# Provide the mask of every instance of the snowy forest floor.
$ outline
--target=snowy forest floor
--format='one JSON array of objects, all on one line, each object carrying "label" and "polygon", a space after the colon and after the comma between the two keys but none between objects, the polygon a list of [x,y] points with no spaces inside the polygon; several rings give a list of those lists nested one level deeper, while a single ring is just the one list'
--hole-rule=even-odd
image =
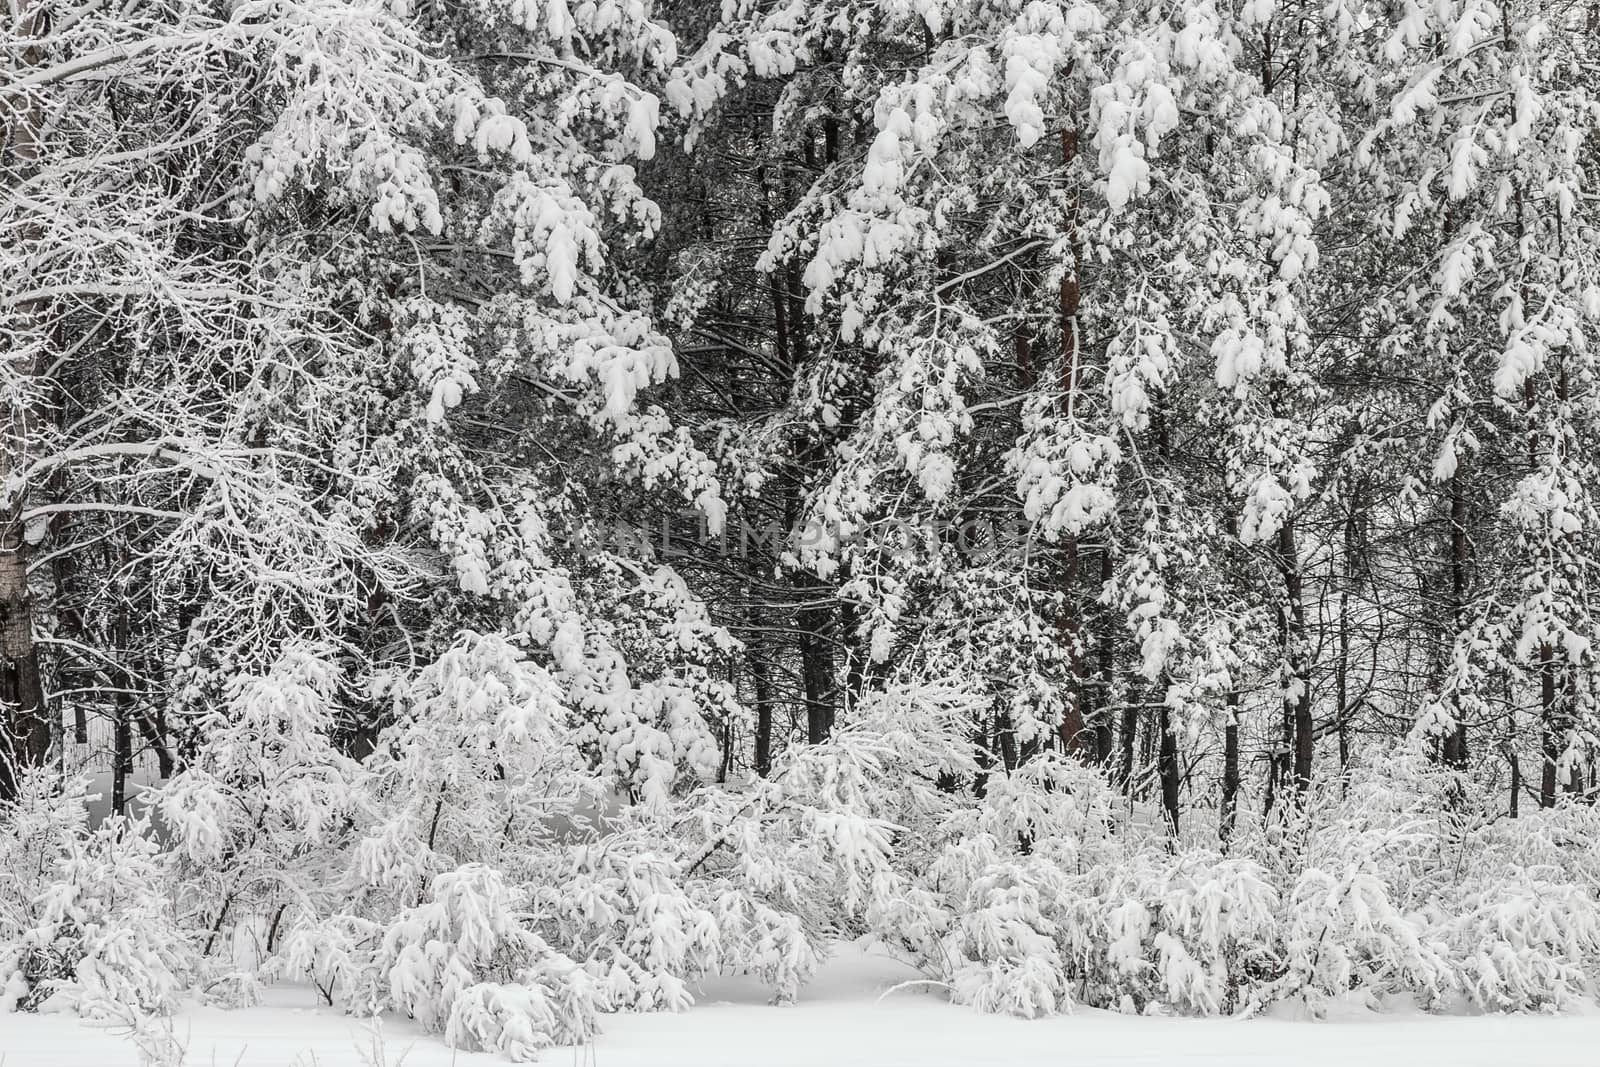
[{"label": "snowy forest floor", "polygon": [[[770,1007],[757,983],[733,979],[706,982],[696,1008],[682,1015],[625,1014],[606,1017],[601,1035],[589,1047],[548,1049],[541,1063],[587,1067],[971,1067],[975,1065],[1163,1067],[1174,1065],[1294,1065],[1298,1067],[1499,1067],[1524,1061],[1582,1067],[1600,1064],[1600,1015],[1440,1017],[1407,1010],[1376,1012],[1350,1005],[1318,1023],[1290,1018],[1240,1019],[1138,1018],[1090,1008],[1036,1022],[979,1014],[918,987],[899,987],[917,976],[903,965],[853,945],[841,947],[793,1006]],[[188,1067],[456,1067],[507,1062],[496,1056],[453,1051],[406,1020],[385,1019],[379,1028],[317,1004],[314,990],[285,983],[269,989],[261,1006],[240,1010],[195,1008],[172,1021]],[[0,1016],[0,1067],[132,1067],[139,1061],[132,1045],[114,1031],[62,1014]]]}]

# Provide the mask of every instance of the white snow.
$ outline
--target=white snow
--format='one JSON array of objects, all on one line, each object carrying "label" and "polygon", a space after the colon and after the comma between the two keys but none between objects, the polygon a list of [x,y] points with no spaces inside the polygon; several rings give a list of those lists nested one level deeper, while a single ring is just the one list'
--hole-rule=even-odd
[{"label": "white snow", "polygon": [[[1176,1067],[1184,1064],[1319,1067],[1503,1067],[1511,1063],[1592,1064],[1600,1057],[1600,1016],[1431,1016],[1408,1010],[1381,1013],[1351,1006],[1322,1022],[1284,1018],[1230,1019],[1146,1018],[1081,1008],[1072,1015],[1026,1021],[949,1005],[939,990],[901,984],[918,979],[909,968],[861,945],[842,947],[792,1006],[770,1007],[758,983],[732,977],[704,983],[696,1008],[684,1014],[625,1014],[605,1017],[601,1034],[590,1047],[547,1049],[540,1063],[602,1067],[1007,1067]],[[507,1062],[497,1056],[454,1051],[407,1020],[386,1019],[378,1027],[319,1005],[309,986],[284,984],[269,988],[262,1006],[241,1011],[194,1007],[173,1022],[190,1067],[363,1067],[376,1061],[392,1067],[458,1067]],[[4,1067],[133,1067],[139,1059],[125,1036],[68,1015],[0,1015],[0,1064]]]}]

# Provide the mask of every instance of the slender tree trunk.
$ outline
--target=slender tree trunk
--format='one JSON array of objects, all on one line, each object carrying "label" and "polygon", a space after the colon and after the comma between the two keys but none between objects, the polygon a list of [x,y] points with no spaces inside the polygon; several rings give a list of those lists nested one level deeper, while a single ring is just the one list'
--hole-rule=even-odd
[{"label": "slender tree trunk", "polygon": [[1239,699],[1237,690],[1230,689],[1225,697],[1227,718],[1224,728],[1224,749],[1219,832],[1219,838],[1225,850],[1236,830],[1238,793],[1240,782],[1239,757],[1239,726],[1238,719]]},{"label": "slender tree trunk", "polygon": [[1085,728],[1083,705],[1083,686],[1082,643],[1078,616],[1077,591],[1079,568],[1078,538],[1070,536],[1065,539],[1063,551],[1063,584],[1065,603],[1059,624],[1061,640],[1066,649],[1068,668],[1059,733],[1062,750],[1072,755],[1082,755],[1093,745]]},{"label": "slender tree trunk", "polygon": [[818,608],[807,608],[798,613],[803,682],[806,699],[808,741],[814,744],[827,741],[833,725],[833,667],[829,647],[832,622],[831,612]]},{"label": "slender tree trunk", "polygon": [[1308,670],[1305,662],[1306,650],[1305,617],[1302,580],[1293,515],[1283,521],[1278,533],[1278,554],[1284,581],[1284,603],[1283,614],[1285,672],[1284,717],[1288,759],[1292,760],[1292,784],[1298,794],[1310,786],[1314,745],[1314,731]]},{"label": "slender tree trunk", "polygon": [[754,766],[757,774],[764,778],[770,775],[772,760],[773,696],[769,669],[766,659],[766,641],[754,636],[749,646],[749,659],[755,693],[756,726],[754,744]]},{"label": "slender tree trunk", "polygon": [[114,703],[113,762],[111,809],[115,815],[125,814],[129,780],[133,770],[131,721],[135,714],[131,706],[137,698],[131,693],[119,692]]},{"label": "slender tree trunk", "polygon": [[1523,778],[1517,746],[1519,742],[1519,725],[1510,682],[1508,678],[1505,683],[1504,703],[1508,710],[1505,726],[1504,750],[1510,766],[1510,794],[1508,808],[1508,816],[1514,820],[1519,817],[1520,798],[1523,785]]},{"label": "slender tree trunk", "polygon": [[1554,807],[1557,793],[1557,770],[1562,751],[1562,746],[1557,727],[1558,709],[1557,678],[1553,650],[1549,643],[1540,645],[1541,740],[1542,768],[1539,801],[1540,808]]},{"label": "slender tree trunk", "polygon": [[1351,627],[1349,616],[1349,601],[1356,571],[1355,563],[1359,490],[1353,485],[1349,494],[1347,515],[1344,523],[1343,568],[1338,603],[1337,658],[1335,668],[1335,692],[1336,726],[1341,776],[1347,770],[1349,757],[1347,720],[1349,715],[1348,683],[1350,659]]},{"label": "slender tree trunk", "polygon": [[1158,713],[1160,737],[1159,744],[1158,766],[1163,810],[1170,829],[1174,836],[1178,835],[1180,824],[1180,771],[1176,735],[1172,724],[1170,707],[1163,701]]},{"label": "slender tree trunk", "polygon": [[1121,716],[1120,745],[1120,755],[1117,780],[1124,794],[1131,794],[1139,720],[1138,697],[1132,685],[1125,699]]},{"label": "slender tree trunk", "polygon": [[[28,547],[21,534],[20,523],[14,516],[8,530],[0,537],[0,700],[7,718],[3,751],[0,751],[0,802],[16,798],[16,774],[28,768],[43,766],[48,759],[52,737],[43,694],[37,647],[33,639],[32,601],[27,582]],[[6,471],[0,471],[0,481],[4,481]]]},{"label": "slender tree trunk", "polygon": [[[1564,734],[1575,719],[1577,704],[1577,682],[1578,672],[1576,667],[1570,666],[1565,670],[1565,683],[1564,706],[1562,718]],[[1582,767],[1575,762],[1571,768],[1567,780],[1563,783],[1565,792],[1572,794],[1581,794],[1583,790]]]},{"label": "slender tree trunk", "polygon": [[[1109,769],[1114,752],[1115,742],[1115,726],[1112,716],[1112,703],[1115,672],[1115,653],[1118,622],[1115,611],[1108,608],[1101,619],[1098,653],[1098,680],[1095,710],[1093,716],[1094,740],[1094,758],[1099,765]],[[1100,578],[1102,589],[1112,581],[1114,571],[1111,548],[1108,542],[1101,555]]]},{"label": "slender tree trunk", "polygon": [[[1085,730],[1083,642],[1079,593],[1080,552],[1077,534],[1069,534],[1063,541],[1063,611],[1059,624],[1062,641],[1067,653],[1068,669],[1063,715],[1059,730],[1063,750],[1074,755],[1093,755],[1094,739]],[[1065,225],[1073,235],[1071,243],[1072,258],[1060,282],[1058,296],[1062,396],[1061,407],[1063,417],[1071,421],[1076,415],[1080,386],[1079,363],[1081,354],[1078,321],[1080,306],[1079,256],[1076,237],[1077,203],[1073,199]],[[1068,128],[1060,133],[1060,151],[1063,170],[1069,167],[1077,151],[1077,130]]]},{"label": "slender tree trunk", "polygon": [[1263,802],[1263,815],[1270,815],[1275,805],[1278,786],[1284,777],[1281,768],[1281,760],[1274,755],[1271,771],[1267,774]]},{"label": "slender tree trunk", "polygon": [[[1450,479],[1450,519],[1451,525],[1450,554],[1452,646],[1460,636],[1466,624],[1467,558],[1468,554],[1466,498],[1459,466]],[[1452,693],[1454,728],[1445,740],[1444,759],[1449,766],[1459,769],[1465,768],[1468,758],[1468,729],[1464,719],[1459,693]]]},{"label": "slender tree trunk", "polygon": [[997,745],[1003,767],[1008,774],[1016,769],[1019,764],[1019,757],[1015,731],[1009,712],[1003,711],[996,716],[995,728]]}]

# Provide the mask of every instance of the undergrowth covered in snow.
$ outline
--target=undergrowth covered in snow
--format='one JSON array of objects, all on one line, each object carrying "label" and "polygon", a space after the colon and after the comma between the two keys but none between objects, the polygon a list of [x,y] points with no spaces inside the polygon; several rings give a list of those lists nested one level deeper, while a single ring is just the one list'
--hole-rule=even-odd
[{"label": "undergrowth covered in snow", "polygon": [[[415,1018],[456,1046],[531,1060],[542,1047],[585,1041],[606,1011],[686,1009],[695,979],[729,971],[759,975],[779,1002],[794,998],[835,940],[870,935],[965,1005],[1032,1018],[1088,1005],[1138,1012],[1249,1013],[1289,1000],[1315,1010],[1351,995],[1406,994],[1433,1010],[1556,1010],[1590,999],[1600,959],[1600,812],[1579,803],[1509,821],[1462,808],[1450,772],[1401,750],[1241,828],[1227,852],[1172,834],[1108,785],[1101,771],[1046,752],[1009,774],[981,770],[963,731],[959,691],[925,687],[885,690],[827,744],[793,747],[770,776],[738,787],[684,785],[666,799],[609,812],[586,801],[598,788],[539,670],[508,641],[469,637],[397,697],[397,717],[375,756],[360,764],[326,748],[328,690],[303,652],[236,690],[232,726],[216,731],[205,755],[157,793],[153,827],[119,817],[90,828],[82,784],[35,773],[0,837],[0,1008],[27,1011],[49,996],[68,997],[85,1016],[146,1019],[171,1011],[186,994],[248,1004],[262,979],[309,979],[330,1003],[361,1015],[393,1011]],[[282,716],[294,719],[292,762],[287,762]],[[250,786],[264,777],[282,786],[268,795]]]}]

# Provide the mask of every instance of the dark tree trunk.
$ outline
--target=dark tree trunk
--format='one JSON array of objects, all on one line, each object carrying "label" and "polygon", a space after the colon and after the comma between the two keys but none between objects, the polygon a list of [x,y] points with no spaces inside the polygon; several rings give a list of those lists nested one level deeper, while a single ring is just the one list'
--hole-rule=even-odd
[{"label": "dark tree trunk", "polygon": [[[1098,670],[1097,705],[1093,716],[1094,736],[1094,756],[1097,763],[1103,767],[1109,768],[1114,752],[1114,724],[1112,716],[1112,704],[1115,663],[1115,641],[1118,624],[1116,613],[1108,608],[1102,619],[1098,653]],[[1112,581],[1114,568],[1109,542],[1101,556],[1100,578],[1102,589]]]},{"label": "dark tree trunk", "polygon": [[[1451,611],[1451,645],[1458,639],[1466,623],[1467,558],[1468,552],[1466,499],[1462,484],[1462,476],[1459,468],[1451,477],[1450,542]],[[1460,703],[1459,694],[1453,694],[1454,714],[1454,727],[1445,740],[1443,753],[1445,761],[1449,766],[1459,769],[1466,767],[1468,756],[1468,730]]]},{"label": "dark tree trunk", "polygon": [[1065,538],[1063,553],[1063,588],[1065,602],[1059,624],[1061,640],[1066,650],[1068,673],[1065,683],[1062,718],[1058,729],[1062,750],[1072,755],[1083,755],[1092,744],[1086,731],[1083,710],[1083,675],[1077,592],[1079,565],[1077,537]]},{"label": "dark tree trunk", "polygon": [[134,694],[119,691],[114,707],[113,754],[113,767],[111,801],[111,811],[119,816],[126,813],[127,788],[133,769],[133,759],[131,721],[135,714],[132,706],[135,702]]},{"label": "dark tree trunk", "polygon": [[1348,686],[1350,659],[1351,631],[1348,606],[1356,571],[1358,490],[1352,486],[1349,497],[1348,508],[1344,524],[1343,573],[1339,594],[1337,634],[1338,652],[1335,667],[1335,709],[1340,771],[1342,776],[1347,769],[1349,758],[1347,721],[1350,713]]},{"label": "dark tree trunk", "polygon": [[[1577,707],[1577,682],[1578,672],[1576,668],[1569,666],[1565,672],[1565,704],[1562,715],[1562,734],[1564,735],[1575,719]],[[1568,794],[1581,794],[1583,790],[1582,767],[1574,763],[1563,788]]]},{"label": "dark tree trunk", "polygon": [[1542,769],[1539,800],[1540,808],[1554,807],[1557,793],[1557,769],[1563,746],[1557,723],[1559,713],[1556,669],[1552,647],[1547,643],[1540,646],[1541,737]]},{"label": "dark tree trunk", "polygon": [[53,736],[43,694],[37,646],[33,639],[32,600],[28,589],[27,572],[28,547],[22,535],[20,521],[13,520],[0,543],[0,699],[6,719],[0,751],[0,802],[16,799],[18,775],[27,769],[42,766],[48,758]]},{"label": "dark tree trunk", "polygon": [[1003,711],[997,715],[995,727],[997,745],[1003,767],[1007,773],[1014,771],[1019,764],[1019,757],[1015,731],[1009,712]]},{"label": "dark tree trunk", "polygon": [[1504,750],[1510,766],[1510,792],[1508,808],[1508,816],[1513,819],[1518,819],[1523,779],[1517,747],[1519,738],[1518,724],[1516,712],[1509,699],[1509,684],[1507,704],[1509,709],[1506,720],[1506,730],[1504,742]]},{"label": "dark tree trunk", "polygon": [[1173,836],[1178,834],[1180,823],[1180,773],[1176,735],[1172,725],[1170,708],[1164,701],[1159,710],[1159,728],[1160,732],[1158,764],[1163,811]]},{"label": "dark tree trunk", "polygon": [[755,693],[756,724],[754,746],[754,766],[757,774],[764,778],[770,774],[772,758],[773,698],[769,668],[765,658],[766,642],[754,638],[750,645],[750,665]]},{"label": "dark tree trunk", "polygon": [[808,741],[814,744],[826,741],[831,733],[834,717],[833,665],[830,646],[833,620],[831,612],[824,608],[807,608],[798,613],[803,680],[806,697]]},{"label": "dark tree trunk", "polygon": [[1294,519],[1291,515],[1284,520],[1278,531],[1279,564],[1284,578],[1283,645],[1286,671],[1284,703],[1285,735],[1288,750],[1285,761],[1292,772],[1292,785],[1298,794],[1310,786],[1314,745],[1314,734],[1309,677],[1306,662],[1305,617],[1302,578],[1298,555]]},{"label": "dark tree trunk", "polygon": [[[1064,539],[1062,552],[1063,568],[1062,587],[1064,602],[1059,627],[1068,662],[1068,674],[1059,733],[1062,750],[1072,755],[1093,756],[1094,738],[1085,730],[1083,638],[1079,595],[1080,553],[1077,534],[1073,533]],[[1080,308],[1079,254],[1075,232],[1077,224],[1077,206],[1075,198],[1071,201],[1066,226],[1073,235],[1070,260],[1059,284],[1057,312],[1060,344],[1061,415],[1069,420],[1075,417],[1079,398],[1080,376],[1079,372],[1080,346],[1078,319]],[[1062,130],[1060,137],[1060,153],[1063,170],[1069,167],[1076,154],[1078,141],[1076,129]]]},{"label": "dark tree trunk", "polygon": [[[1140,754],[1138,767],[1140,774],[1140,786],[1143,787],[1148,784],[1143,780],[1144,774],[1157,762],[1160,744],[1159,716],[1152,717],[1149,708],[1140,707],[1143,727],[1140,734]],[[1140,798],[1145,796],[1141,788]]]},{"label": "dark tree trunk", "polygon": [[1236,829],[1238,788],[1240,784],[1239,753],[1238,694],[1236,690],[1230,690],[1226,696],[1227,720],[1224,727],[1224,751],[1220,811],[1219,838],[1225,849]]},{"label": "dark tree trunk", "polygon": [[1130,686],[1121,715],[1120,748],[1120,758],[1117,779],[1122,791],[1126,794],[1131,793],[1139,719],[1139,711],[1136,694],[1132,691],[1134,687]]}]

